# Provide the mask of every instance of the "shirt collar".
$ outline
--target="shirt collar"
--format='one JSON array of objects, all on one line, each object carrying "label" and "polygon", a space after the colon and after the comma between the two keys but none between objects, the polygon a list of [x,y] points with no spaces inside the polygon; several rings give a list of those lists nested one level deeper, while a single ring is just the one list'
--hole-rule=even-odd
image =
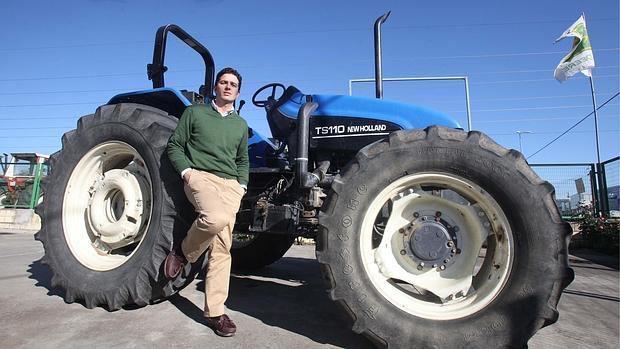
[{"label": "shirt collar", "polygon": [[223,112],[225,113],[221,113],[217,107],[213,99],[211,102],[211,104],[212,108],[217,112],[223,117],[225,117],[231,115],[233,112],[234,114],[234,108],[233,106],[230,110]]}]

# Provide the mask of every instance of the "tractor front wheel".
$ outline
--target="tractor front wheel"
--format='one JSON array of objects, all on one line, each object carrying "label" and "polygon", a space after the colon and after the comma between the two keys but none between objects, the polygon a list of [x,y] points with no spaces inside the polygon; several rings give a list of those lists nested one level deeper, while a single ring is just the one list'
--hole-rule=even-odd
[{"label": "tractor front wheel", "polygon": [[558,320],[556,306],[563,290],[574,277],[568,265],[567,245],[571,229],[561,219],[553,199],[554,188],[539,178],[529,167],[519,152],[503,148],[479,132],[466,132],[440,127],[432,127],[425,130],[395,132],[387,139],[365,147],[334,184],[322,209],[321,228],[317,243],[317,256],[328,284],[330,298],[340,304],[353,323],[353,331],[365,335],[378,345],[393,348],[522,348],[537,330]]}]

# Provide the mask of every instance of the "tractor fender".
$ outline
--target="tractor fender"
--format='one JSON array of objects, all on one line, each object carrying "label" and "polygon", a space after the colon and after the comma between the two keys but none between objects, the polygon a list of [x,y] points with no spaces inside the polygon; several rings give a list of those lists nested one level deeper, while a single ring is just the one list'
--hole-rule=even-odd
[{"label": "tractor fender", "polygon": [[153,107],[163,111],[179,119],[186,108],[192,104],[180,91],[172,88],[155,88],[157,89],[144,90],[120,94],[114,96],[108,101],[108,105],[124,103],[131,103]]}]

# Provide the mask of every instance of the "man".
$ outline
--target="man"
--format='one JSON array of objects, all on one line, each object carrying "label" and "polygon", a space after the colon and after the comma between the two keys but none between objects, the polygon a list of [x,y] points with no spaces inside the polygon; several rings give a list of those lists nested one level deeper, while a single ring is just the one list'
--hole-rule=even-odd
[{"label": "man", "polygon": [[247,140],[248,134],[246,122],[234,111],[234,103],[239,94],[242,78],[236,70],[231,68],[225,68],[217,74],[214,90],[215,98],[210,104],[189,106],[184,112],[175,131],[168,142],[167,153],[173,165],[183,178],[185,194],[195,208],[198,215],[180,246],[176,246],[166,258],[164,265],[164,274],[169,279],[175,279],[187,263],[194,263],[209,247],[205,284],[205,304],[204,313],[207,323],[218,335],[227,337],[235,335],[236,326],[225,313],[225,302],[228,295],[231,266],[231,258],[232,232],[240,202],[247,188],[249,168]]}]

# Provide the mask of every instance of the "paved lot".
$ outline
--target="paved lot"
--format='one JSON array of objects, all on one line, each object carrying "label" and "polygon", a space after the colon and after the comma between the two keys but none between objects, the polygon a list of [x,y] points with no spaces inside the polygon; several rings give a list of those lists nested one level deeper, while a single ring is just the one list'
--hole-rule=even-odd
[{"label": "paved lot", "polygon": [[[229,312],[239,327],[239,333],[233,338],[220,338],[201,323],[203,297],[201,281],[195,282],[169,301],[141,308],[108,312],[100,308],[89,310],[79,304],[65,304],[61,297],[62,291],[50,287],[51,272],[38,261],[43,253],[41,244],[33,240],[32,233],[0,232],[0,261],[3,266],[0,270],[0,348],[34,348],[85,347],[90,349],[103,348],[162,348],[167,347],[200,348],[204,347],[219,348],[372,348],[363,337],[351,333],[343,324],[326,295],[312,246],[294,246],[282,260],[259,273],[234,275],[232,280]],[[530,348],[540,349],[593,348],[619,348],[619,274],[617,269],[607,267],[577,256],[570,256],[577,277],[565,292],[559,304],[560,316],[558,323],[542,330],[530,340]]]}]

